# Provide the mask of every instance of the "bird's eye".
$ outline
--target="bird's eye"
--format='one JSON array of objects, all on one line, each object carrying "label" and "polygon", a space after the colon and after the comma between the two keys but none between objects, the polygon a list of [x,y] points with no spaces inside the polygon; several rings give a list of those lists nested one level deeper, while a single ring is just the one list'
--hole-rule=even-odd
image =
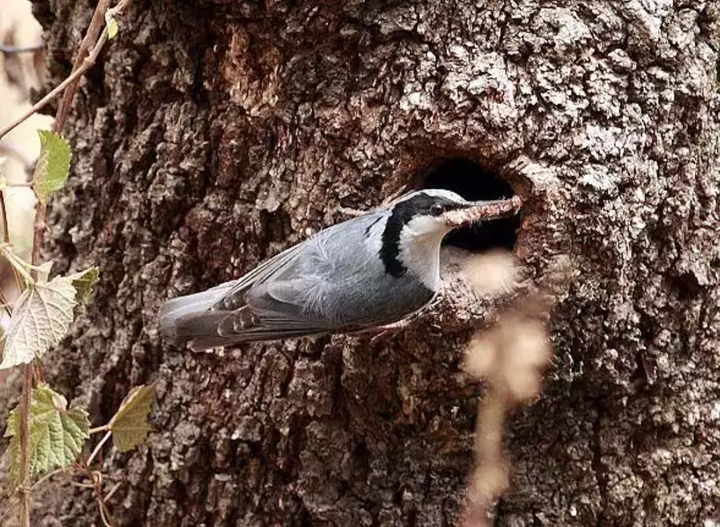
[{"label": "bird's eye", "polygon": [[431,215],[435,216],[439,216],[440,215],[444,212],[444,208],[441,204],[437,203],[435,203],[431,205],[430,210]]}]

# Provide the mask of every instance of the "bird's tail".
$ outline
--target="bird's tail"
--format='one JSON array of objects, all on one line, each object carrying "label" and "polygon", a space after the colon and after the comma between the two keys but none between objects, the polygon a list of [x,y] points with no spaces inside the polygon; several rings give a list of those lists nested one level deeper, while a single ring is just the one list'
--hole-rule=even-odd
[{"label": "bird's tail", "polygon": [[[217,332],[219,323],[229,314],[225,311],[211,311],[212,307],[234,286],[236,282],[228,282],[206,291],[176,298],[165,303],[160,310],[160,329],[163,334],[179,343],[185,343],[202,339],[208,341],[207,348],[217,346],[221,340]],[[210,342],[217,340],[218,344]]]}]

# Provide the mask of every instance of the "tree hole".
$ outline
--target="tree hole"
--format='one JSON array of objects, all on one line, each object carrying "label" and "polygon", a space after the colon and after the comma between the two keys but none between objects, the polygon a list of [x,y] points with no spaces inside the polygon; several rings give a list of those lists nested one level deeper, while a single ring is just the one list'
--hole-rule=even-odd
[{"label": "tree hole", "polygon": [[[508,198],[515,194],[510,184],[501,178],[498,173],[484,168],[478,164],[466,158],[450,158],[440,162],[429,170],[424,179],[423,188],[436,188],[450,190],[469,200],[492,200]],[[476,252],[480,252],[498,248],[512,250],[517,238],[517,232],[520,226],[520,216],[516,216],[477,224],[451,232],[444,240],[443,245],[453,246]]]}]

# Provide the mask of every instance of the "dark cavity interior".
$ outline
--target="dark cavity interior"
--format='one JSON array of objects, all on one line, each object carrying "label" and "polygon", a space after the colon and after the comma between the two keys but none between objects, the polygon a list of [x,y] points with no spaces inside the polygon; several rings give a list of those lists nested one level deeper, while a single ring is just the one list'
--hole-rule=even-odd
[{"label": "dark cavity interior", "polygon": [[[450,190],[469,200],[492,200],[508,198],[515,194],[511,186],[495,172],[485,169],[476,163],[464,158],[452,158],[444,160],[429,170],[424,180],[423,188],[436,188]],[[449,245],[477,252],[498,248],[513,250],[521,220],[519,216],[481,223],[452,232],[445,239],[442,245]]]}]

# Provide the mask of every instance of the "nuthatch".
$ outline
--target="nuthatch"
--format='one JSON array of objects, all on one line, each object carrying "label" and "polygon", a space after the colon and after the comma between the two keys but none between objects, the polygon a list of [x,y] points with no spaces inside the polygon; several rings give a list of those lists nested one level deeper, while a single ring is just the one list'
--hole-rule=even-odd
[{"label": "nuthatch", "polygon": [[284,251],[263,263],[242,277],[202,292],[170,300],[161,309],[161,328],[165,334],[198,350],[254,341],[266,341],[334,333],[348,333],[386,326],[402,320],[431,302],[438,291],[440,283],[440,246],[445,235],[453,229],[479,221],[496,219],[517,213],[522,203],[517,196],[507,200],[470,202],[450,191],[429,189],[410,193],[398,199],[385,208],[339,223]]}]

